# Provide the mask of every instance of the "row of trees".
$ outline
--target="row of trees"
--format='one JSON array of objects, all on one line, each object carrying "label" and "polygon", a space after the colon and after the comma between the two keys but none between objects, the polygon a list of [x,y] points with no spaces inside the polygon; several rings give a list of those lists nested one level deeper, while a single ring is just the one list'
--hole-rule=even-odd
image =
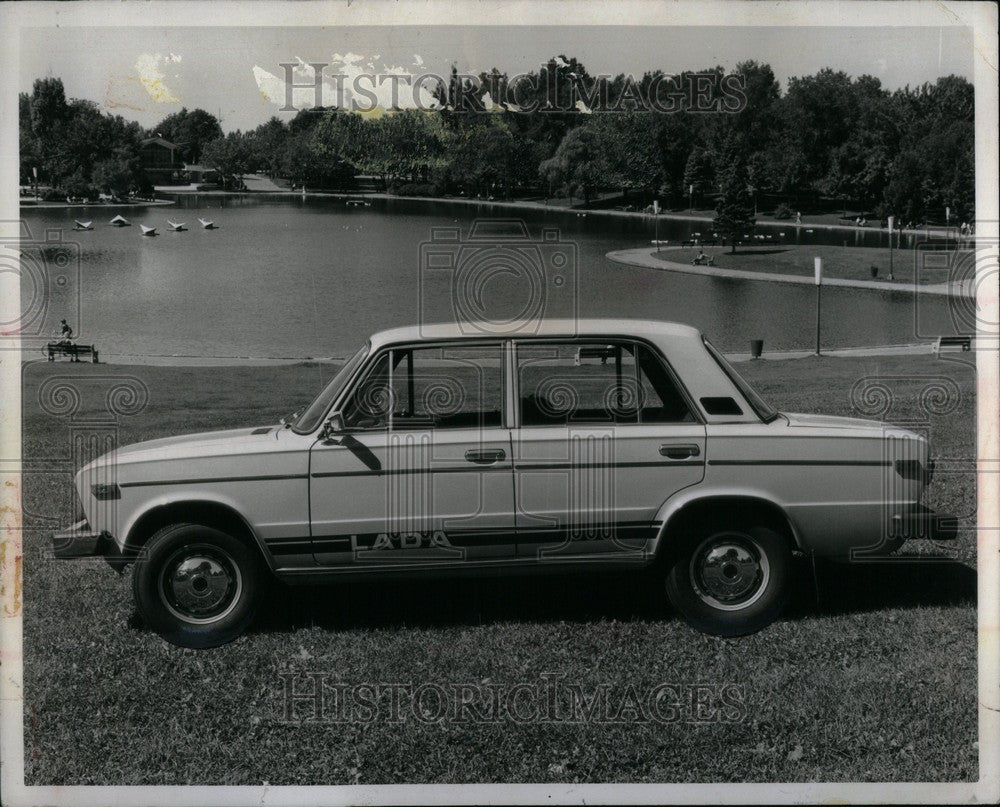
[{"label": "row of trees", "polygon": [[[252,131],[223,134],[216,119],[202,110],[181,110],[147,132],[121,118],[102,115],[89,101],[65,101],[59,79],[41,79],[21,101],[22,166],[42,165],[50,182],[88,181],[98,184],[136,182],[136,142],[145,134],[158,134],[183,146],[185,159],[217,168],[227,186],[238,187],[242,176],[254,170],[309,187],[345,186],[356,173],[377,176],[386,187],[405,192],[482,194],[503,197],[534,194],[559,195],[590,202],[601,191],[620,191],[638,204],[657,198],[667,207],[712,205],[726,185],[752,200],[784,201],[797,210],[839,205],[912,220],[940,218],[949,206],[957,219],[974,216],[974,90],[968,81],[952,75],[918,87],[887,91],[871,75],[855,78],[831,69],[791,80],[783,93],[769,65],[748,61],[737,66],[744,101],[736,111],[656,113],[641,110],[638,104],[620,103],[616,112],[592,112],[559,94],[598,86],[579,61],[560,57],[541,69],[529,85],[531,113],[492,105],[488,92],[507,79],[495,70],[474,82],[453,73],[447,85],[436,88],[444,109],[436,112],[409,110],[370,116],[333,109],[301,111],[288,122],[273,118]],[[718,89],[727,79],[718,66],[696,74]],[[661,75],[649,72],[633,84],[640,94],[649,92]],[[620,75],[607,83],[608,95],[616,99],[631,79]],[[488,113],[457,110],[459,97],[475,99]]]}]

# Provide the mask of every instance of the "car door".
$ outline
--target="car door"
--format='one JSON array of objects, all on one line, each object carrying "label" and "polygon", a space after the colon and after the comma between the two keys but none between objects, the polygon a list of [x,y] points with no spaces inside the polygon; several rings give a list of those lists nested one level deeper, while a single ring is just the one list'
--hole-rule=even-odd
[{"label": "car door", "polygon": [[673,493],[702,481],[705,467],[705,428],[663,358],[645,343],[613,340],[522,341],[516,344],[515,373],[518,412],[513,437],[519,558],[557,559],[617,552],[632,555],[641,553],[658,528],[654,518],[661,504]]},{"label": "car door", "polygon": [[505,424],[504,345],[500,342],[467,344],[407,345],[387,349],[378,356],[343,408],[344,432],[316,441],[311,453],[310,500],[313,551],[317,563],[324,565],[384,566],[398,564],[455,563],[513,557],[516,551],[510,433]]}]

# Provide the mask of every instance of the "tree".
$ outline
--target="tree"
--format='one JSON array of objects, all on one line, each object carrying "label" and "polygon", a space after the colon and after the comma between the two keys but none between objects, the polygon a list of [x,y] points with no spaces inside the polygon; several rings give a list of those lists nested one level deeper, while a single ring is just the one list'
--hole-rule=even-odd
[{"label": "tree", "polygon": [[696,198],[701,194],[713,187],[715,176],[715,169],[711,153],[701,147],[694,147],[690,153],[685,165],[683,178],[684,190],[691,198],[692,207]]},{"label": "tree", "polygon": [[160,136],[181,146],[183,159],[191,163],[198,163],[202,157],[205,144],[222,137],[223,133],[217,117],[199,108],[189,111],[183,107],[179,112],[173,113],[164,118],[157,126],[150,130],[152,135]]},{"label": "tree", "polygon": [[120,149],[115,155],[104,158],[95,163],[92,174],[93,184],[103,192],[124,195],[128,193],[132,188],[142,186],[144,178],[139,159],[126,149]]},{"label": "tree", "polygon": [[578,126],[568,132],[551,158],[543,162],[539,167],[540,176],[548,182],[550,188],[557,188],[568,195],[571,201],[574,196],[582,196],[585,204],[589,204],[592,194],[599,188],[610,184],[611,172],[598,135],[593,128],[586,126]]},{"label": "tree", "polygon": [[735,252],[736,242],[756,224],[753,215],[753,201],[750,193],[744,142],[740,136],[732,136],[727,143],[722,160],[721,171],[722,179],[720,196],[717,202],[714,227],[723,237],[731,242],[732,252]]},{"label": "tree", "polygon": [[237,130],[208,143],[204,147],[203,156],[206,163],[217,170],[221,176],[224,188],[242,188],[242,178],[249,171],[252,154],[248,138]]}]

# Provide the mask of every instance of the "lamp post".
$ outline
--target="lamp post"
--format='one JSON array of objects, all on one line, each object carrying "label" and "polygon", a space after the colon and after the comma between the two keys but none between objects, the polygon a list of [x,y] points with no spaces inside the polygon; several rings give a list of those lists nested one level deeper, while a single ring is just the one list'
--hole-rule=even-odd
[{"label": "lamp post", "polygon": [[822,266],[822,257],[814,257],[814,263],[815,283],[817,292],[816,299],[816,332],[815,355],[819,356],[821,352],[820,347],[821,311]]},{"label": "lamp post", "polygon": [[654,199],[653,204],[654,226],[654,238],[656,245],[656,251],[660,253],[660,242],[658,234],[658,225],[659,209],[658,200]]},{"label": "lamp post", "polygon": [[894,280],[893,269],[893,242],[894,220],[894,216],[888,216],[889,242],[889,279],[890,281]]}]

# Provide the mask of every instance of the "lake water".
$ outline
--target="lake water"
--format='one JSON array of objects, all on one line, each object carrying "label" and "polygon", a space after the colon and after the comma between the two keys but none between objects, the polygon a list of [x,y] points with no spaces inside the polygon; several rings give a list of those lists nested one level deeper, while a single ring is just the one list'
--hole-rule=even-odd
[{"label": "lake water", "polygon": [[[371,207],[349,207],[341,200],[275,196],[179,196],[177,205],[125,211],[133,226],[118,228],[106,224],[117,211],[106,209],[24,210],[23,215],[36,240],[49,228],[64,228],[65,238],[80,244],[79,308],[64,304],[81,341],[96,343],[106,358],[122,361],[126,355],[221,357],[278,357],[345,356],[376,329],[479,314],[493,320],[511,319],[526,311],[548,315],[652,318],[687,322],[703,330],[725,350],[746,351],[749,339],[764,338],[766,350],[811,348],[815,339],[815,291],[814,287],[705,277],[621,266],[605,259],[607,251],[648,245],[653,235],[653,221],[577,215],[559,211],[526,211],[445,203],[374,199]],[[826,287],[823,291],[823,345],[831,347],[902,344],[953,330],[946,298]],[[886,235],[874,232],[800,231],[788,227],[789,242],[884,246]],[[659,238],[675,240],[707,228],[705,223],[660,221]],[[503,237],[518,227],[495,219],[522,219],[535,246],[513,246]],[[74,218],[95,219],[93,232],[71,232]],[[468,241],[477,217],[492,234]],[[446,262],[461,249],[462,282]],[[188,232],[169,232],[166,219],[188,222]],[[159,227],[159,237],[140,237],[139,224]],[[197,217],[214,219],[220,229],[201,230]],[[558,229],[558,236],[545,240],[543,229]]]}]

